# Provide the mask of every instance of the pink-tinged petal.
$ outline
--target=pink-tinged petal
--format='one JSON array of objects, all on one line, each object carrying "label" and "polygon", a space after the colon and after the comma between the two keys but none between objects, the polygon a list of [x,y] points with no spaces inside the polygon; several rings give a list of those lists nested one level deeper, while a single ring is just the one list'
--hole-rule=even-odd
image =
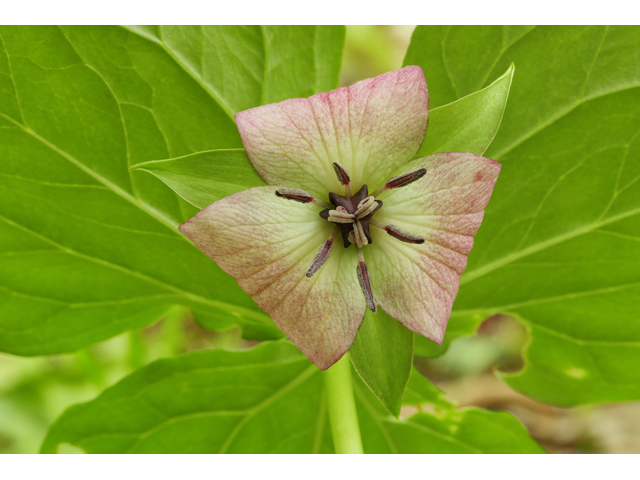
[{"label": "pink-tinged petal", "polygon": [[332,165],[335,161],[345,167],[350,174],[356,192],[363,184],[368,184],[372,191],[382,185],[392,172],[415,156],[423,141],[428,121],[428,92],[423,72],[419,66],[411,66],[356,83],[352,86],[314,95],[306,99],[293,99],[240,112],[235,117],[245,148],[254,167],[267,183],[301,188],[325,199],[329,191],[343,192]]},{"label": "pink-tinged petal", "polygon": [[244,291],[250,295],[259,307],[269,314],[278,326],[308,358],[320,368],[325,369],[337,361],[351,346],[364,317],[366,305],[358,283],[356,270],[357,260],[355,249],[344,249],[340,241],[335,243],[332,253],[318,272],[310,278],[305,275],[322,243],[330,237],[334,226],[317,215],[321,208],[313,204],[302,204],[275,196],[276,186],[263,186],[242,191],[215,202],[179,228],[201,250],[214,260],[225,272],[233,276]]},{"label": "pink-tinged petal", "polygon": [[405,166],[397,175],[425,166],[427,173],[423,178],[405,187],[385,192],[379,197],[385,204],[375,216],[380,223],[394,225],[407,232],[421,236],[426,241],[422,244],[404,243],[388,235],[381,229],[372,229],[373,245],[366,252],[370,268],[374,293],[380,307],[408,328],[441,344],[454,301],[458,291],[460,278],[466,267],[467,257],[473,247],[473,237],[479,228],[501,167],[496,161],[467,153],[442,153],[416,159]]}]

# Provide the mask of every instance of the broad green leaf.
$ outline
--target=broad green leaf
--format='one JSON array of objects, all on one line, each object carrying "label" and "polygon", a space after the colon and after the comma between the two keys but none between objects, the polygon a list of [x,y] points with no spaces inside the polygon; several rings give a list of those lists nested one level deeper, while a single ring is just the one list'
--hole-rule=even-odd
[{"label": "broad green leaf", "polygon": [[403,394],[411,371],[413,359],[413,348],[414,334],[379,308],[377,314],[368,310],[355,341],[349,351],[350,358],[356,370],[364,382],[395,417],[399,417]]},{"label": "broad green leaf", "polygon": [[219,350],[198,352],[152,363],[129,376],[91,402],[71,407],[52,426],[43,444],[42,453],[55,453],[60,443],[69,443],[90,453],[304,453],[330,451],[331,443],[324,430],[328,429],[320,370],[309,362],[291,343],[263,343],[250,351],[236,352]]},{"label": "broad green leaf", "polygon": [[531,338],[522,372],[505,378],[511,386],[540,400],[561,405],[640,399],[640,371],[630,366],[640,363],[640,325],[638,313],[640,290],[640,73],[637,67],[640,35],[639,27],[423,27],[417,28],[405,62],[423,66],[436,106],[486,86],[512,62],[518,69],[499,133],[485,155],[504,164],[464,275],[450,325],[502,312],[518,316],[528,328]]},{"label": "broad green leaf", "polygon": [[[200,151],[243,147],[232,117],[238,110],[285,98],[305,96],[336,86],[344,29],[340,27],[43,27],[0,27],[0,315],[0,349],[14,354],[33,355],[70,351],[157,320],[173,303],[188,306],[210,328],[223,328],[239,323],[251,328],[256,335],[276,336],[279,332],[234,281],[176,231],[177,226],[198,211],[147,172],[129,171],[130,165],[153,160],[180,157]],[[296,78],[287,82],[281,77],[292,74]]]},{"label": "broad green leaf", "polygon": [[429,124],[424,142],[416,157],[443,152],[467,152],[482,155],[491,143],[498,131],[506,105],[515,68],[511,65],[505,73],[488,87],[448,104],[429,110]]},{"label": "broad green leaf", "polygon": [[[404,60],[404,65],[419,65],[423,68],[429,89],[430,108],[435,108],[453,102],[482,88],[499,76],[495,74],[498,70],[502,72],[512,63],[500,57],[502,53],[526,36],[535,27],[529,26],[471,26],[467,27],[433,26],[427,27],[419,26],[414,30],[411,43]],[[545,64],[530,66],[535,69]],[[478,41],[472,44],[470,38],[474,38]],[[519,68],[529,66],[515,64]]]},{"label": "broad green leaf", "polygon": [[144,162],[133,166],[132,169],[146,171],[156,176],[167,185],[182,198],[199,209],[204,208],[217,200],[226,196],[248,188],[265,184],[251,164],[244,149],[230,149],[201,152],[186,156],[173,159]]},{"label": "broad green leaf", "polygon": [[344,26],[209,26],[201,27],[167,26],[156,27],[142,26],[128,26],[130,30],[155,43],[161,48],[210,95],[231,118],[240,111],[264,104],[273,103],[295,97],[307,97],[315,93],[330,90],[337,87],[345,34]]},{"label": "broad green leaf", "polygon": [[545,453],[543,449],[529,437],[525,428],[517,419],[507,412],[492,412],[477,408],[466,408],[458,409],[434,386],[426,380],[414,369],[411,374],[403,404],[418,407],[418,412],[409,417],[398,420],[389,416],[364,385],[356,386],[356,395],[359,401],[359,416],[361,432],[366,453],[522,453]]},{"label": "broad green leaf", "polygon": [[[265,47],[265,68],[267,72],[264,79],[260,104],[276,103],[293,97],[308,97],[316,93],[329,91],[338,87],[342,53],[346,31],[343,26],[261,26]],[[238,85],[233,85],[234,90]]]},{"label": "broad green leaf", "polygon": [[[93,401],[71,407],[53,424],[42,446],[42,453],[51,453],[74,446],[90,453],[332,453],[333,447],[328,421],[322,374],[289,342],[266,342],[253,349],[241,352],[223,351],[202,351],[155,362],[139,370],[106,391]],[[423,411],[404,420],[393,419],[355,374],[357,403],[365,452],[431,453],[506,452],[534,453],[542,451],[527,435],[521,424],[509,414],[469,409],[457,410],[432,386],[416,373],[410,384],[411,397]]]}]

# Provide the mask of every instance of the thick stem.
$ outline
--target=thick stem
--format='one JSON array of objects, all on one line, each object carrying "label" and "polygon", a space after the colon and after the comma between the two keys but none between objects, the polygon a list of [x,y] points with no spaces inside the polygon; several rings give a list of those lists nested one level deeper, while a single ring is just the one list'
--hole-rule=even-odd
[{"label": "thick stem", "polygon": [[324,378],[327,396],[328,411],[335,449],[337,454],[362,454],[363,450],[352,385],[350,359],[346,354],[336,363],[324,372]]}]

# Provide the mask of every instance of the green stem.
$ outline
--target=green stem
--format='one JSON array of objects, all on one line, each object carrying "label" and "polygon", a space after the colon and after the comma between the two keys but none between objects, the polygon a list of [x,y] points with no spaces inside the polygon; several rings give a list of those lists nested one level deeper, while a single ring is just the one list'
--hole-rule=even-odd
[{"label": "green stem", "polygon": [[363,451],[351,377],[351,363],[348,355],[344,355],[337,363],[324,372],[324,378],[327,396],[327,402],[329,417],[336,454],[362,454]]}]

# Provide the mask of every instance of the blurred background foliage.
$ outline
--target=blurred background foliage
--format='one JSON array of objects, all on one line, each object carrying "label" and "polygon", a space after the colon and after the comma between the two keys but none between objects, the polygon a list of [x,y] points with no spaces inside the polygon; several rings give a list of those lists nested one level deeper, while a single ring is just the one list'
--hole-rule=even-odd
[{"label": "blurred background foliage", "polygon": [[[174,307],[156,324],[144,329],[130,332],[72,354],[46,357],[19,357],[0,353],[0,453],[36,453],[50,424],[70,405],[92,399],[109,386],[143,365],[160,358],[205,348],[249,348],[253,343],[241,339],[239,329],[216,332],[204,330],[195,323],[189,311],[181,307]],[[446,354],[436,359],[415,358],[416,367],[461,406],[475,405],[483,408],[510,411],[522,421],[536,440],[551,453],[640,453],[640,402],[591,406],[564,409],[540,403],[512,390],[498,378],[501,374],[518,371],[523,365],[521,353],[528,339],[526,329],[514,318],[498,315],[485,320],[475,336],[454,341]],[[347,32],[340,83],[344,86],[401,67],[414,26],[349,26]],[[407,409],[403,415],[414,413]]]}]

